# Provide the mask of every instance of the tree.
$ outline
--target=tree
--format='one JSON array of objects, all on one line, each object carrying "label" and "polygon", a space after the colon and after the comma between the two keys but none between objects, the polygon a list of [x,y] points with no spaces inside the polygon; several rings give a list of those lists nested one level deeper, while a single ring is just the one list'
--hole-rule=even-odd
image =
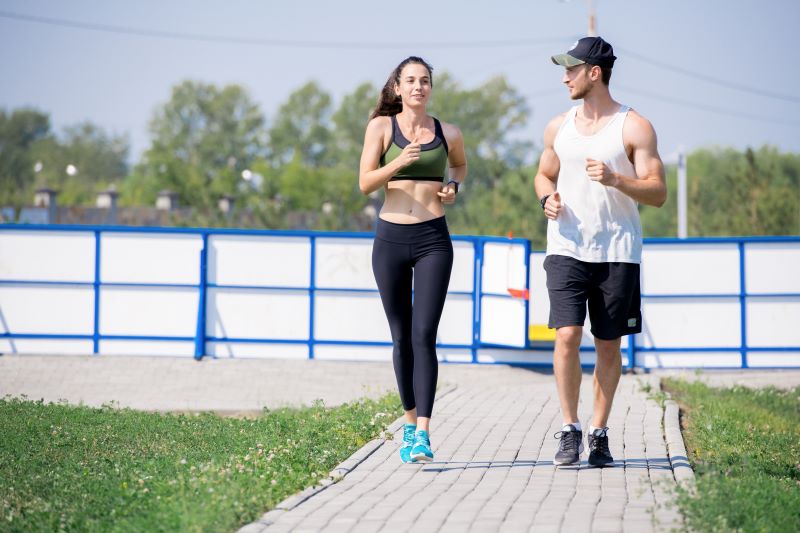
[{"label": "tree", "polygon": [[332,141],[334,158],[336,164],[346,168],[353,169],[357,172],[364,139],[364,134],[370,115],[376,104],[378,91],[371,83],[362,83],[353,92],[345,96],[332,118],[335,128]]},{"label": "tree", "polygon": [[442,120],[457,125],[463,133],[469,166],[469,188],[475,190],[490,189],[498,184],[508,169],[518,169],[534,154],[534,143],[514,140],[509,135],[527,123],[530,112],[525,100],[503,77],[496,77],[471,90],[465,90],[446,72],[435,78],[431,113]]},{"label": "tree", "polygon": [[35,163],[31,149],[37,142],[50,137],[50,122],[48,114],[34,109],[22,108],[10,112],[0,109],[0,205],[6,205],[18,208],[31,201],[35,177],[34,167]]},{"label": "tree", "polygon": [[689,234],[694,236],[749,235],[783,235],[800,233],[800,157],[794,154],[781,154],[774,148],[765,146],[756,151],[750,148],[743,153],[730,148],[697,150],[688,157],[688,212]]},{"label": "tree", "polygon": [[359,192],[357,185],[357,179],[349,169],[339,168],[312,168],[305,165],[300,161],[300,154],[296,153],[294,159],[282,169],[279,180],[282,205],[288,211],[312,213],[318,215],[308,219],[316,223],[316,229],[352,229],[348,223],[349,218],[359,214],[367,204],[367,198]]},{"label": "tree", "polygon": [[667,199],[663,206],[659,208],[639,204],[640,218],[644,237],[677,237],[677,168],[674,164],[666,167]]},{"label": "tree", "polygon": [[185,81],[173,88],[170,101],[157,111],[150,123],[150,130],[153,137],[152,144],[127,188],[131,199],[141,203],[151,203],[160,189],[166,188],[178,193],[181,201],[189,205],[205,209],[215,209],[219,196],[236,194],[242,171],[248,168],[258,156],[263,155],[265,144],[264,119],[262,113],[243,88],[237,85],[229,85],[220,89],[213,85],[189,81]]},{"label": "tree", "polygon": [[[101,188],[120,184],[128,173],[127,159],[129,150],[129,142],[126,136],[117,136],[111,135],[92,123],[86,122],[66,128],[58,138],[52,136],[39,140],[32,148],[32,154],[41,165],[38,180],[38,185],[45,185],[59,191],[59,202],[66,205],[89,204],[94,202],[97,193]],[[66,170],[68,165],[75,167],[77,173],[70,175]]]},{"label": "tree", "polygon": [[451,227],[456,233],[480,235],[506,235],[510,233],[516,237],[529,238],[534,248],[545,248],[547,220],[542,214],[533,186],[533,179],[536,173],[535,167],[527,166],[505,172],[494,188],[483,188],[479,194],[474,194],[471,189],[465,189],[465,194],[447,214],[451,222]]},{"label": "tree", "polygon": [[290,94],[288,101],[281,105],[269,131],[269,146],[273,163],[277,166],[285,165],[294,159],[295,154],[299,154],[301,163],[311,167],[326,166],[330,164],[332,134],[329,129],[331,110],[331,96],[312,81]]}]

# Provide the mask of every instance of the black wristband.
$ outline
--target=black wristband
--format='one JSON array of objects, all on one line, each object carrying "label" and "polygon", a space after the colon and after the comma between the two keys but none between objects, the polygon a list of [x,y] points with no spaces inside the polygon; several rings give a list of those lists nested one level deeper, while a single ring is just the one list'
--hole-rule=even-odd
[{"label": "black wristband", "polygon": [[454,185],[455,193],[457,194],[459,191],[459,187],[460,183],[456,180],[452,179],[447,182],[447,184],[448,186],[452,184]]},{"label": "black wristband", "polygon": [[545,205],[547,200],[551,195],[549,194],[547,194],[540,199],[540,205],[543,211],[545,209]]}]

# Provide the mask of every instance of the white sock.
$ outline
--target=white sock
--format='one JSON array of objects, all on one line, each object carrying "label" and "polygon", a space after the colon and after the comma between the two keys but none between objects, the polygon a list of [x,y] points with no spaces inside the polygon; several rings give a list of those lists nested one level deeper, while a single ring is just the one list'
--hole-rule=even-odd
[{"label": "white sock", "polygon": [[605,430],[609,429],[607,427],[601,428],[590,425],[589,428],[589,433],[590,435],[594,435],[595,430]]},{"label": "white sock", "polygon": [[580,432],[581,430],[582,432],[581,424],[580,422],[568,423],[570,422],[565,422],[563,428],[562,426],[562,431],[570,431],[569,427],[570,425],[574,426],[575,430]]}]

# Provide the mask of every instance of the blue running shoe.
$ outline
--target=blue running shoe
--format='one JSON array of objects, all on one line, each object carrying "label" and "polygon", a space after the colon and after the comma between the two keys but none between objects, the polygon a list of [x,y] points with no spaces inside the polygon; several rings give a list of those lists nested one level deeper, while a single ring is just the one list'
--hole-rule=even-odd
[{"label": "blue running shoe", "polygon": [[415,435],[414,445],[411,451],[411,460],[414,462],[429,462],[433,460],[433,453],[430,446],[430,441],[428,432],[424,430],[418,430]]},{"label": "blue running shoe", "polygon": [[404,463],[412,462],[410,455],[415,441],[416,425],[410,424],[404,424],[403,431],[404,431],[402,444],[399,451],[401,460]]}]

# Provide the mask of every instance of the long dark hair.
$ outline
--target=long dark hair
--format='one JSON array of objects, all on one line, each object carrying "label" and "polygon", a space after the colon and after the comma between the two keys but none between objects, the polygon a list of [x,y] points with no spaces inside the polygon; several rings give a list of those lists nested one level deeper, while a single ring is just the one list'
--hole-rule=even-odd
[{"label": "long dark hair", "polygon": [[379,116],[391,116],[400,113],[403,109],[401,97],[395,94],[394,89],[396,85],[399,85],[401,72],[406,65],[414,63],[422,65],[428,70],[431,86],[433,86],[433,67],[423,59],[417,56],[410,56],[401,62],[393,71],[389,76],[383,88],[380,93],[376,107],[369,120]]}]

